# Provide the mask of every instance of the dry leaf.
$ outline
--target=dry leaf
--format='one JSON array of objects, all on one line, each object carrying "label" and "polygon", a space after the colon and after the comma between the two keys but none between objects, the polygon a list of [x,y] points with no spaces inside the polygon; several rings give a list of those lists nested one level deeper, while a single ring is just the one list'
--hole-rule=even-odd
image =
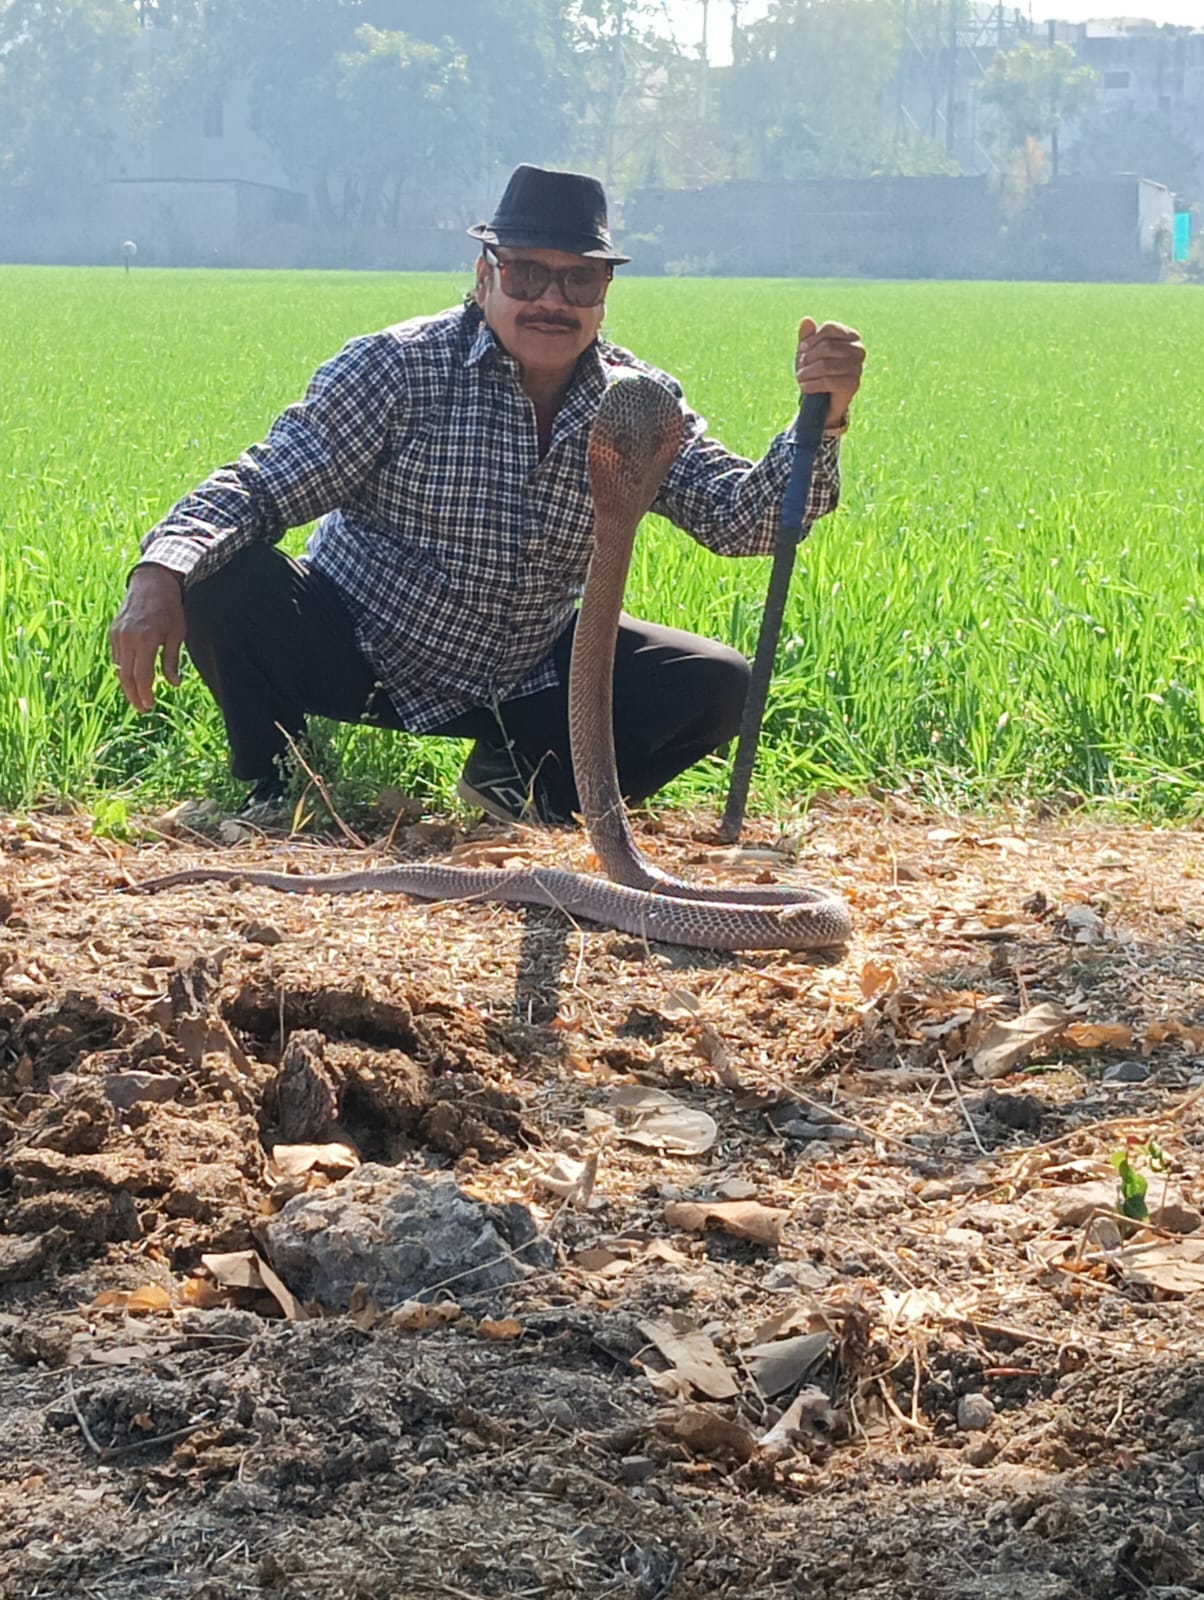
[{"label": "dry leaf", "polygon": [[708,1335],[684,1318],[673,1318],[662,1321],[646,1321],[638,1323],[640,1330],[670,1364],[676,1374],[686,1384],[711,1399],[732,1398],[739,1390],[731,1373]]},{"label": "dry leaf", "polygon": [[134,1290],[129,1296],[126,1309],[131,1314],[145,1314],[164,1311],[171,1308],[172,1301],[170,1293],[159,1284],[145,1284]]},{"label": "dry leaf", "polygon": [[1204,1240],[1184,1239],[1172,1242],[1159,1241],[1139,1244],[1112,1254],[1109,1258],[1111,1264],[1119,1266],[1127,1282],[1158,1289],[1166,1293],[1187,1296],[1204,1290]]},{"label": "dry leaf", "polygon": [[687,1018],[694,1018],[700,1015],[703,1008],[701,1000],[690,991],[680,988],[674,988],[667,994],[661,1007],[661,1015],[670,1020],[677,1020]]},{"label": "dry leaf", "polygon": [[442,1327],[458,1320],[461,1314],[461,1308],[457,1303],[449,1301],[430,1303],[411,1300],[402,1303],[391,1312],[388,1319],[391,1326],[405,1332],[424,1332],[433,1328]]},{"label": "dry leaf", "polygon": [[741,1354],[762,1393],[768,1397],[782,1393],[799,1382],[825,1355],[834,1340],[831,1332],[823,1331],[774,1341],[743,1350]]},{"label": "dry leaf", "polygon": [[754,1201],[726,1201],[694,1202],[682,1201],[666,1204],[664,1215],[669,1226],[692,1232],[703,1232],[712,1225],[736,1236],[767,1245],[779,1245],[790,1213],[784,1209],[768,1207]]},{"label": "dry leaf", "polygon": [[877,963],[871,960],[863,965],[859,977],[859,982],[863,1001],[868,1002],[881,995],[895,992],[901,986],[898,971],[892,966]]},{"label": "dry leaf", "polygon": [[763,1344],[798,1333],[811,1333],[823,1331],[833,1331],[832,1326],[823,1310],[815,1300],[804,1299],[758,1325],[753,1332],[753,1342],[757,1345]]},{"label": "dry leaf", "polygon": [[816,1386],[808,1386],[799,1391],[787,1410],[773,1427],[759,1439],[758,1445],[776,1455],[789,1445],[793,1438],[810,1425],[828,1429],[838,1420],[838,1413],[832,1409],[827,1394]]},{"label": "dry leaf", "polygon": [[476,1332],[489,1340],[505,1342],[517,1339],[524,1331],[524,1325],[515,1319],[493,1319],[489,1317],[482,1317],[477,1325]]},{"label": "dry leaf", "polygon": [[668,1429],[690,1448],[702,1454],[747,1461],[755,1454],[757,1446],[755,1438],[749,1430],[741,1424],[701,1406],[688,1406],[674,1416]]},{"label": "dry leaf", "polygon": [[218,1283],[230,1288],[265,1290],[275,1299],[288,1320],[305,1320],[304,1310],[279,1277],[254,1250],[202,1255],[201,1262]]},{"label": "dry leaf", "polygon": [[333,1178],[345,1176],[361,1164],[357,1153],[348,1144],[332,1142],[312,1144],[277,1144],[273,1146],[267,1166],[268,1173],[272,1178],[288,1179],[302,1177],[316,1171]]},{"label": "dry leaf", "polygon": [[356,1327],[366,1333],[371,1332],[382,1320],[385,1314],[383,1310],[370,1294],[365,1285],[357,1284],[352,1290],[350,1295],[347,1314]]},{"label": "dry leaf", "polygon": [[1056,1003],[1047,1002],[1033,1008],[1011,1022],[994,1022],[970,1057],[974,1070],[981,1077],[1001,1076],[1012,1071],[1040,1048],[1062,1034],[1074,1015]]},{"label": "dry leaf", "polygon": [[688,1107],[668,1093],[638,1085],[622,1085],[612,1093],[611,1105],[620,1138],[627,1142],[640,1144],[669,1153],[691,1155],[703,1153],[713,1145],[718,1136],[718,1126],[706,1112]]},{"label": "dry leaf", "polygon": [[1133,1045],[1132,1029],[1120,1023],[1096,1024],[1077,1022],[1069,1025],[1064,1032],[1065,1042],[1078,1048],[1087,1050],[1108,1049],[1129,1050]]},{"label": "dry leaf", "polygon": [[1149,1025],[1144,1036],[1143,1045],[1151,1047],[1171,1040],[1180,1041],[1187,1044],[1195,1051],[1204,1046],[1204,1027],[1190,1026],[1177,1021],[1156,1022]]},{"label": "dry leaf", "polygon": [[91,1310],[118,1309],[134,1315],[144,1315],[171,1309],[172,1301],[170,1293],[159,1284],[147,1283],[133,1290],[109,1290],[100,1292],[91,1303]]}]

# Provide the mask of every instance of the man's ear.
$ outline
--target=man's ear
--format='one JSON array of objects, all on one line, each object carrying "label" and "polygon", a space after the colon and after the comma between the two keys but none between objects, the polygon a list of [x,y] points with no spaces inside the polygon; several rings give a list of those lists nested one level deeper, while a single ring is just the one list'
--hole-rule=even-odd
[{"label": "man's ear", "polygon": [[489,265],[483,253],[477,258],[474,292],[474,297],[478,306],[483,309],[485,290],[485,278],[489,269]]}]

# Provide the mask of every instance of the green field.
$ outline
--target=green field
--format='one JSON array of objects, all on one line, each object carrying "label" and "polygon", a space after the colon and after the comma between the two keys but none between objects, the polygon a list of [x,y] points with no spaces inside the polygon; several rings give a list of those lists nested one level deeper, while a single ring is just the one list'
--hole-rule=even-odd
[{"label": "green field", "polygon": [[[753,802],[782,809],[824,786],[904,785],[941,803],[976,804],[1073,792],[1161,816],[1200,811],[1204,790],[1204,584],[1200,496],[1204,443],[1204,296],[1183,287],[620,279],[611,297],[608,333],[681,377],[691,400],[727,444],[755,455],[791,414],[793,327],[804,312],[857,324],[871,349],[866,381],[844,452],[845,499],[801,551]],[[126,709],[109,674],[106,630],[142,533],[187,488],[256,438],[346,337],[452,303],[467,281],[441,275],[136,272],[0,268],[0,617],[0,805],[77,801],[116,825],[126,807],[200,794],[228,794],[221,726],[194,674],[143,719]],[[647,523],[636,552],[627,609],[726,638],[751,653],[768,563],[720,561],[668,526]],[[376,733],[336,731],[329,755],[347,805],[396,783],[447,804],[463,747]],[[678,783],[671,798],[720,797],[726,772],[717,761]]]}]

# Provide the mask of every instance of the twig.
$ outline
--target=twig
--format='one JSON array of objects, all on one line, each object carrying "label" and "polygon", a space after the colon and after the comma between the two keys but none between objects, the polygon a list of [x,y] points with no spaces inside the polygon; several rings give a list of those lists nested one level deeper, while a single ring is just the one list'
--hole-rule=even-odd
[{"label": "twig", "polygon": [[944,1051],[937,1051],[938,1059],[944,1074],[979,1153],[985,1156],[989,1154],[980,1137],[970,1115],[963,1096],[950,1069]]},{"label": "twig", "polygon": [[67,1398],[83,1435],[87,1443],[97,1457],[102,1459],[109,1453],[98,1444],[91,1431],[79,1405],[74,1388],[73,1376],[69,1374],[67,1385]]},{"label": "twig", "polygon": [[362,851],[367,848],[366,842],[353,832],[344,821],[333,803],[326,782],[307,762],[296,741],[289,732],[278,723],[277,727],[287,740],[291,756],[317,790],[337,827],[355,848]]},{"label": "twig", "polygon": [[895,1402],[882,1378],[877,1378],[875,1382],[881,1396],[888,1409],[903,1425],[925,1437],[930,1437],[932,1431],[930,1427],[907,1416]]}]

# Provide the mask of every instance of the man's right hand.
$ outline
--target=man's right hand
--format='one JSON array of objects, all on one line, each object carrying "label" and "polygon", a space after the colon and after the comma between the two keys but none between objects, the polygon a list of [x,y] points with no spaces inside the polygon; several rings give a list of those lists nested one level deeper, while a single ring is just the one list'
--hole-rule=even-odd
[{"label": "man's right hand", "polygon": [[180,684],[179,663],[185,628],[181,578],[172,570],[153,563],[142,563],[133,570],[124,601],[110,628],[110,649],[120,686],[130,704],[140,712],[150,711],[154,704],[154,675],[161,650],[163,675],[174,687]]}]

